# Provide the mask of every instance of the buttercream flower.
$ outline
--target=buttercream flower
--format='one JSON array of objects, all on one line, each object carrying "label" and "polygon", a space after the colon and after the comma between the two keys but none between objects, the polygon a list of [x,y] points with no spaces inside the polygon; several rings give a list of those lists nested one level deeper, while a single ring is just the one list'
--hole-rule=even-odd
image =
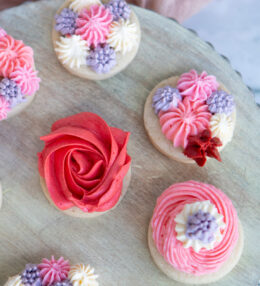
[{"label": "buttercream flower", "polygon": [[7,34],[5,37],[0,38],[0,76],[4,77],[8,77],[18,66],[22,66],[26,65],[33,66],[34,62],[33,57],[33,52],[32,48],[24,45],[22,41],[18,40],[16,40]]},{"label": "buttercream flower", "polygon": [[59,32],[63,35],[72,35],[75,33],[76,27],[76,20],[78,16],[78,14],[72,10],[68,8],[64,8],[60,13],[55,15],[55,22],[56,20],[55,30]]},{"label": "buttercream flower", "polygon": [[0,26],[0,40],[3,36],[4,38],[7,34],[6,31],[2,28]]},{"label": "buttercream flower", "polygon": [[32,264],[27,264],[24,270],[21,275],[22,285],[39,286],[41,286],[42,285],[40,276],[40,272],[37,266],[38,265]]},{"label": "buttercream flower", "polygon": [[207,100],[208,107],[210,112],[214,114],[217,113],[219,113],[229,115],[232,113],[235,107],[234,97],[230,94],[229,94],[222,90],[218,90],[218,91],[213,92]]},{"label": "buttercream flower", "polygon": [[99,284],[97,281],[98,275],[94,274],[94,268],[91,268],[89,265],[79,264],[78,265],[72,266],[70,271],[69,273],[69,277],[73,284],[73,286],[98,286]]},{"label": "buttercream flower", "polygon": [[129,137],[129,133],[113,127],[109,127],[105,121],[96,114],[86,112],[62,119],[53,124],[51,133],[41,138],[45,142],[45,146],[43,150],[39,155],[39,169],[40,175],[44,178],[50,196],[57,207],[62,210],[65,210],[75,206],[86,212],[101,212],[106,211],[115,206],[120,197],[122,188],[123,180],[130,167],[131,159],[126,150]]},{"label": "buttercream flower", "polygon": [[212,75],[208,75],[207,72],[203,71],[200,75],[193,69],[186,73],[182,74],[179,79],[177,85],[177,87],[181,93],[182,96],[186,96],[187,97],[192,101],[200,100],[201,101],[205,101],[210,96],[212,92],[216,91],[219,85],[217,81],[216,82],[216,77]]},{"label": "buttercream flower", "polygon": [[10,105],[8,101],[2,96],[0,96],[0,120],[2,120],[8,117],[7,116],[7,115],[10,110]]},{"label": "buttercream flower", "polygon": [[24,286],[24,284],[22,282],[21,277],[20,275],[16,275],[16,276],[9,278],[9,279],[4,286]]},{"label": "buttercream flower", "polygon": [[88,9],[84,9],[80,12],[79,16],[76,21],[77,27],[76,34],[81,36],[88,44],[89,46],[93,45],[96,46],[101,43],[106,43],[106,38],[109,32],[110,25],[112,21],[113,17],[107,8],[101,5],[93,5]]},{"label": "buttercream flower", "polygon": [[211,130],[207,129],[197,135],[193,136],[189,136],[188,140],[188,144],[183,153],[188,157],[194,159],[197,164],[201,167],[204,166],[207,160],[206,156],[213,158],[221,162],[221,158],[217,148],[218,147],[222,146],[222,143],[218,137],[212,137]]},{"label": "buttercream flower", "polygon": [[38,72],[34,70],[31,66],[25,65],[23,67],[19,66],[15,68],[15,69],[10,75],[10,77],[16,84],[20,86],[21,90],[22,93],[26,95],[33,95],[39,88],[40,78],[36,76]]},{"label": "buttercream flower", "polygon": [[159,118],[162,130],[167,139],[173,142],[173,147],[178,147],[180,146],[184,148],[188,145],[188,137],[192,135],[196,135],[209,126],[209,122],[211,115],[208,111],[208,107],[203,102],[197,101],[193,102],[186,98],[182,101],[179,101],[178,107],[171,107],[168,111],[159,113]]},{"label": "buttercream flower", "polygon": [[113,16],[113,20],[115,21],[119,21],[120,19],[124,20],[128,20],[130,16],[131,12],[131,9],[127,2],[123,0],[111,0],[106,6],[110,11]]},{"label": "buttercream flower", "polygon": [[42,279],[42,285],[45,286],[50,286],[56,282],[59,282],[65,280],[68,276],[68,275],[70,268],[69,262],[62,257],[61,257],[57,260],[56,261],[53,255],[50,260],[49,260],[45,258],[41,261],[43,262],[39,264],[38,267],[40,271],[40,275]]},{"label": "buttercream flower", "polygon": [[130,23],[129,20],[123,21],[125,20],[121,20],[118,22],[113,22],[111,25],[110,30],[108,36],[107,42],[110,46],[114,48],[116,52],[121,52],[124,56],[127,52],[131,52],[133,49],[137,44],[137,25],[134,23]]},{"label": "buttercream flower", "polygon": [[84,8],[88,8],[86,9],[91,8],[89,7],[96,4],[99,5],[101,4],[100,0],[73,0],[70,4],[70,9],[72,9],[77,12],[79,12]]}]

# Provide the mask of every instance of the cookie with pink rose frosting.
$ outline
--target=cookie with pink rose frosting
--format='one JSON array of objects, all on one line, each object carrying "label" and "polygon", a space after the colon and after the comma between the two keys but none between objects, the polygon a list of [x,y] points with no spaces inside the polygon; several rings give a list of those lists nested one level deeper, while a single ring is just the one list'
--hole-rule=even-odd
[{"label": "cookie with pink rose frosting", "polygon": [[192,163],[196,162],[198,166],[204,166],[208,158],[213,158],[221,162],[220,152],[232,139],[235,126],[236,116],[236,111],[234,98],[222,84],[218,82],[215,76],[209,75],[204,70],[200,75],[196,70],[192,70],[179,76],[174,76],[159,83],[151,92],[146,101],[144,109],[144,122],[145,128],[153,145],[161,152],[170,158],[185,163]]},{"label": "cookie with pink rose frosting", "polygon": [[78,286],[82,285],[87,286],[98,286],[99,284],[97,278],[99,277],[94,273],[94,269],[89,265],[83,264],[81,263],[73,265],[70,264],[69,260],[66,260],[62,257],[55,259],[53,255],[50,259],[44,258],[42,260],[39,264],[28,263],[20,273],[8,279],[4,286]]},{"label": "cookie with pink rose frosting", "polygon": [[35,69],[34,64],[33,51],[31,47],[25,45],[22,41],[14,39],[12,36],[8,35],[6,31],[0,27],[0,121],[17,114],[30,104],[39,88],[40,79],[37,75],[38,72]]},{"label": "cookie with pink rose frosting", "polygon": [[53,43],[55,51],[59,61],[68,71],[77,76],[88,79],[95,80],[101,80],[111,77],[124,69],[135,57],[139,47],[141,35],[140,25],[137,17],[130,6],[123,0],[110,0],[103,3],[99,0],[67,0],[57,12],[54,19],[53,38]]},{"label": "cookie with pink rose frosting", "polygon": [[217,281],[225,276],[233,269],[240,259],[243,249],[244,241],[243,230],[236,211],[231,201],[223,192],[212,185],[194,181],[187,181],[181,183],[173,184],[160,195],[157,201],[149,227],[148,236],[148,241],[150,252],[155,263],[168,277],[177,281],[189,284],[205,284]]}]

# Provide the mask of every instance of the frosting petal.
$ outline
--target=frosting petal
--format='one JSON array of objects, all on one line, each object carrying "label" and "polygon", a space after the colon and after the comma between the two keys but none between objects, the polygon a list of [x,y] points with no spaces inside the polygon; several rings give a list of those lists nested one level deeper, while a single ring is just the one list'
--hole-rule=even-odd
[{"label": "frosting petal", "polygon": [[121,52],[123,55],[133,50],[133,49],[137,44],[137,27],[135,23],[130,23],[129,19],[125,21],[124,20],[120,20],[120,21],[112,23],[110,29],[110,33],[109,31],[107,42],[108,42],[110,46],[114,48],[116,52]]},{"label": "frosting petal", "polygon": [[2,28],[0,26],[0,40],[3,36],[4,38],[7,34],[6,31]]},{"label": "frosting petal", "polygon": [[73,286],[98,286],[99,284],[97,281],[98,275],[94,274],[94,268],[91,268],[90,265],[78,264],[73,266],[72,266],[68,276],[69,276],[70,281],[73,283]]},{"label": "frosting petal", "polygon": [[101,4],[100,0],[73,0],[70,4],[69,8],[74,10],[74,11],[79,13],[83,8],[87,8],[87,10],[91,6],[96,4],[97,5],[101,5]]},{"label": "frosting petal", "polygon": [[6,99],[2,96],[0,96],[0,121],[8,117],[7,116],[7,115],[10,110],[10,105]]},{"label": "frosting petal", "polygon": [[58,47],[54,50],[58,53],[58,57],[62,62],[63,64],[67,65],[71,68],[75,68],[79,69],[81,65],[85,65],[86,63],[86,58],[88,54],[88,49],[86,41],[82,40],[80,36],[74,35],[70,37],[60,37],[60,40],[56,42],[57,46]]}]

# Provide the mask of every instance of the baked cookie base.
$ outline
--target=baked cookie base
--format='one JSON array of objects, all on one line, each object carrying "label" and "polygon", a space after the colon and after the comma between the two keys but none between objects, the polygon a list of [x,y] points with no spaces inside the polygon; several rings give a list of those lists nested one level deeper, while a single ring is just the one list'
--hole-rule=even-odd
[{"label": "baked cookie base", "polygon": [[236,245],[231,255],[227,261],[223,264],[219,270],[213,273],[198,276],[179,271],[165,261],[164,257],[158,251],[153,239],[152,234],[152,230],[151,223],[149,224],[148,237],[148,244],[152,258],[159,269],[170,278],[176,281],[188,284],[194,284],[194,285],[211,283],[216,281],[222,278],[230,272],[235,266],[238,262],[241,256],[243,250],[244,244],[244,235],[242,226],[239,220],[239,237]]},{"label": "baked cookie base", "polygon": [[[188,157],[183,154],[183,148],[179,147],[175,148],[172,142],[165,137],[161,130],[161,127],[158,116],[156,115],[152,106],[152,100],[154,95],[158,88],[161,88],[167,85],[174,87],[176,87],[178,82],[179,76],[174,76],[162,81],[157,85],[156,85],[147,98],[145,103],[144,110],[144,125],[147,133],[151,141],[155,148],[165,155],[171,159],[175,160],[182,163],[195,163],[195,161]],[[236,115],[235,110],[232,114],[234,125],[235,128]],[[227,92],[229,92],[221,83],[219,87]],[[218,150],[220,151],[226,146],[223,146]]]},{"label": "baked cookie base", "polygon": [[[139,21],[135,13],[132,11],[130,18],[130,22],[137,24],[137,44],[132,51],[127,53],[123,55],[120,53],[116,53],[117,64],[113,67],[109,73],[101,74],[96,73],[90,68],[86,65],[82,66],[78,69],[72,68],[67,64],[63,64],[59,58],[57,52],[55,51],[58,59],[67,71],[74,75],[85,79],[96,80],[102,80],[107,79],[122,71],[124,69],[130,64],[135,57],[138,51],[140,43],[141,37],[141,30]],[[55,24],[55,19],[53,23],[52,38],[54,50],[57,48],[56,40],[57,42],[61,36],[61,34],[57,32],[54,28]],[[68,8],[71,1],[67,0],[59,9],[56,14],[59,14],[63,8]],[[104,4],[109,1],[103,1]]]},{"label": "baked cookie base", "polygon": [[66,210],[62,210],[57,207],[54,203],[49,194],[44,178],[40,177],[40,183],[43,191],[46,197],[50,203],[52,205],[57,209],[63,213],[70,216],[81,218],[91,218],[99,216],[104,214],[116,208],[119,204],[123,198],[126,193],[130,183],[131,177],[131,167],[130,165],[128,172],[125,177],[124,177],[122,190],[120,198],[116,205],[111,209],[104,212],[94,212],[90,213],[84,212],[80,209],[77,207],[73,207]]}]

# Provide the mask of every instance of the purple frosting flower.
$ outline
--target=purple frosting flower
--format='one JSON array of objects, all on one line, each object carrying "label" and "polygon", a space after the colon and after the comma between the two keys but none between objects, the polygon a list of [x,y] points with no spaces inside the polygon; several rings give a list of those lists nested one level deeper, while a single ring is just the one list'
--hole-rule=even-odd
[{"label": "purple frosting flower", "polygon": [[113,20],[116,21],[120,21],[118,20],[123,19],[125,20],[129,19],[131,13],[131,9],[129,5],[123,0],[113,0],[111,1],[105,5],[110,11],[113,16]]},{"label": "purple frosting flower", "polygon": [[55,27],[56,31],[60,32],[63,35],[72,35],[75,33],[76,25],[76,20],[78,16],[78,14],[72,10],[68,8],[64,8],[59,15],[55,15],[56,24]]},{"label": "purple frosting flower", "polygon": [[179,90],[170,86],[166,86],[162,88],[159,88],[155,93],[153,97],[153,103],[152,105],[154,109],[156,114],[157,114],[161,111],[166,111],[172,107],[177,107],[179,101],[182,100],[182,96],[180,95]]},{"label": "purple frosting flower", "polygon": [[21,280],[24,286],[42,286],[42,282],[40,276],[40,272],[37,266],[38,265],[32,264],[27,264],[25,270],[22,272],[21,276]]},{"label": "purple frosting flower", "polygon": [[22,93],[20,87],[14,81],[7,78],[4,78],[0,83],[0,95],[2,95],[7,100],[10,105],[10,108],[12,108],[18,104],[22,102],[26,101],[26,99]]},{"label": "purple frosting flower", "polygon": [[89,55],[87,58],[87,65],[91,67],[96,73],[108,73],[116,64],[116,54],[113,48],[106,44],[102,45],[98,45],[95,49],[91,50]]},{"label": "purple frosting flower", "polygon": [[199,211],[192,215],[188,217],[186,232],[186,236],[191,239],[196,239],[201,241],[204,243],[211,243],[214,238],[214,234],[218,227],[218,223],[217,225],[216,220],[210,213],[199,210]]},{"label": "purple frosting flower", "polygon": [[218,90],[218,91],[213,92],[210,96],[207,101],[209,111],[214,114],[215,113],[224,113],[228,115],[230,115],[232,112],[235,106],[234,97],[231,95],[222,90]]},{"label": "purple frosting flower", "polygon": [[73,286],[72,282],[70,280],[66,279],[66,280],[60,282],[56,282],[53,284],[51,285],[54,286]]}]

